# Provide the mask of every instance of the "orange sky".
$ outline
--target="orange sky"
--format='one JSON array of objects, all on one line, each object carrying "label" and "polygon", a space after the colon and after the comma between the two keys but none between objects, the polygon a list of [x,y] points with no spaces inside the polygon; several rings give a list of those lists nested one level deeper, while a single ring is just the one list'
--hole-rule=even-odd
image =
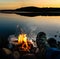
[{"label": "orange sky", "polygon": [[39,1],[35,0],[1,0],[0,5],[0,9],[14,9],[27,6],[31,6],[44,7],[60,7],[60,0],[37,0]]}]

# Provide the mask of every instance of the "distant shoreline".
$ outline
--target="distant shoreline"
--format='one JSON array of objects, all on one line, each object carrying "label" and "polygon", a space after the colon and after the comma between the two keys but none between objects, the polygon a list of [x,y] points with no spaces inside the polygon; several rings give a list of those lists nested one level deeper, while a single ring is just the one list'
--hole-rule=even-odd
[{"label": "distant shoreline", "polygon": [[23,8],[18,8],[14,10],[0,10],[0,13],[5,13],[12,14],[16,14],[26,16],[31,16],[31,17],[39,15],[44,16],[60,16],[60,8],[44,8],[32,7],[25,7]]}]

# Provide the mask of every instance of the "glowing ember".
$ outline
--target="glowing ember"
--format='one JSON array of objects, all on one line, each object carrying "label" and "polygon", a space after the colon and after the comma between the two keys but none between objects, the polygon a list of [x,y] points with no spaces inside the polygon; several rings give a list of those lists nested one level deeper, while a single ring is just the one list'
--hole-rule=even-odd
[{"label": "glowing ember", "polygon": [[20,34],[18,37],[18,44],[22,45],[20,47],[20,48],[25,51],[29,51],[30,48],[31,50],[31,41],[30,43],[26,35],[27,34]]}]

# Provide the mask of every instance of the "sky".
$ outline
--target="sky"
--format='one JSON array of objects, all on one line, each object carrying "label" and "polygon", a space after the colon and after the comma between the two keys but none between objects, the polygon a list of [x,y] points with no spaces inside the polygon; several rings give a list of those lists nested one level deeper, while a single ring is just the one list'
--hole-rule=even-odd
[{"label": "sky", "polygon": [[22,7],[30,6],[43,7],[60,7],[60,0],[0,0],[0,9],[14,9]]}]

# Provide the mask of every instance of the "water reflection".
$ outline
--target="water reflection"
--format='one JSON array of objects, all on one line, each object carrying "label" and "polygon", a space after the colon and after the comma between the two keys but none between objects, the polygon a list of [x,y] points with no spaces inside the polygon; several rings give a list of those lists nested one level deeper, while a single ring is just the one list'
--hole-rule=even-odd
[{"label": "water reflection", "polygon": [[[20,28],[22,28],[25,33],[29,34],[30,38],[32,36],[33,39],[35,39],[37,33],[41,31],[44,31],[48,36],[49,37],[54,37],[55,34],[60,35],[59,31],[60,33],[60,16],[40,16],[32,17],[22,16],[14,14],[0,14],[0,35],[4,35],[2,36],[7,35],[9,35],[7,36],[14,34],[15,34],[19,31],[20,31],[17,27],[18,24]],[[60,38],[58,37],[55,39],[59,40]],[[57,34],[57,32],[58,32],[58,33]]]},{"label": "water reflection", "polygon": [[15,13],[18,15],[30,17],[40,16],[40,13]]}]

